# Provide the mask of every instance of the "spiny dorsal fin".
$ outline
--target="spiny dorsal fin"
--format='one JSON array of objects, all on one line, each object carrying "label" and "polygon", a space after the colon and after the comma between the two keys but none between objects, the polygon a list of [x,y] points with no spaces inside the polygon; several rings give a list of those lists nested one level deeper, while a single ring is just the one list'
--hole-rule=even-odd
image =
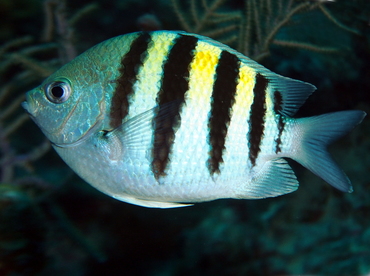
[{"label": "spiny dorsal fin", "polygon": [[309,96],[316,90],[315,86],[309,83],[296,80],[281,76],[270,72],[267,76],[270,81],[270,91],[272,98],[274,101],[275,112],[277,112],[284,116],[289,117],[293,117],[298,110],[304,103]]}]

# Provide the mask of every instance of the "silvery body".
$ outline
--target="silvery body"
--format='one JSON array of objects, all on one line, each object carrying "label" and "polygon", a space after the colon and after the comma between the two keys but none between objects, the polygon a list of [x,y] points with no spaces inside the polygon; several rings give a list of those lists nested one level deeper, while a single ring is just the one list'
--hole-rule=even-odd
[{"label": "silvery body", "polygon": [[128,34],[105,41],[88,50],[50,76],[38,87],[27,93],[26,101],[23,106],[50,141],[59,155],[76,173],[97,189],[117,199],[142,206],[166,208],[184,206],[190,203],[206,201],[222,198],[263,198],[281,195],[294,191],[298,186],[298,181],[284,157],[292,158],[338,189],[348,192],[352,191],[351,183],[327,153],[326,146],[349,131],[366,116],[363,111],[346,111],[299,119],[291,118],[315,89],[314,85],[283,77],[272,72],[230,48],[206,37],[181,32],[159,31]]}]

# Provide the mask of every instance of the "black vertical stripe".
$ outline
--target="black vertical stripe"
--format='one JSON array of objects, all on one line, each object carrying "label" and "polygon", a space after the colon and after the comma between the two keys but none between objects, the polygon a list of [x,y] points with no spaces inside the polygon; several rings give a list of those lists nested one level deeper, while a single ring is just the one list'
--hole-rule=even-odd
[{"label": "black vertical stripe", "polygon": [[158,111],[153,121],[154,125],[154,140],[152,152],[152,171],[157,179],[165,174],[165,170],[169,161],[169,157],[175,137],[175,132],[180,125],[180,109],[184,101],[184,97],[189,88],[189,78],[190,64],[194,56],[194,50],[198,41],[197,37],[185,35],[179,35],[175,40],[172,48],[163,67],[163,74],[161,87],[157,97]]},{"label": "black vertical stripe", "polygon": [[129,103],[128,101],[129,95],[133,93],[133,86],[137,79],[137,75],[140,68],[143,64],[147,56],[148,52],[147,52],[149,44],[151,41],[151,37],[149,33],[143,32],[131,43],[130,49],[122,58],[119,70],[120,74],[116,81],[117,83],[116,88],[112,97],[110,115],[110,126],[114,128],[120,126],[124,117],[128,114],[129,108]]},{"label": "black vertical stripe", "polygon": [[282,115],[281,114],[283,102],[283,100],[282,96],[280,92],[276,90],[274,93],[274,111],[278,116],[278,121],[277,125],[278,129],[278,136],[275,140],[275,152],[276,154],[280,152],[281,152],[281,146],[282,142],[281,137],[285,127],[285,121]]},{"label": "black vertical stripe", "polygon": [[253,167],[260,151],[260,145],[263,137],[264,129],[264,121],[266,110],[265,97],[266,99],[266,90],[268,86],[268,79],[259,73],[255,76],[255,85],[253,91],[254,95],[253,102],[251,106],[250,117],[249,119],[250,129],[248,134],[249,148],[250,149],[249,156],[250,161]]},{"label": "black vertical stripe", "polygon": [[218,173],[220,172],[219,167],[223,160],[222,155],[225,148],[225,140],[231,116],[231,109],[235,101],[235,97],[238,81],[240,61],[235,55],[226,51],[222,51],[216,70],[216,78],[213,87],[210,115],[208,124],[209,130],[209,139],[210,149],[208,163],[208,168],[211,174]]},{"label": "black vertical stripe", "polygon": [[277,114],[281,114],[282,109],[283,101],[281,93],[277,90],[274,93],[274,106],[273,108],[275,113]]}]

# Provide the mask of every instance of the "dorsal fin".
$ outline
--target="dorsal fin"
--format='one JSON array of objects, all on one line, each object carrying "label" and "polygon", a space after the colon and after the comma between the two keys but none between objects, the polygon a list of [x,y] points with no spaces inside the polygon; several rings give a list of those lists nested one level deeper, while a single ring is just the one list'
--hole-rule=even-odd
[{"label": "dorsal fin", "polygon": [[304,103],[309,96],[316,90],[315,86],[309,83],[284,77],[273,73],[268,73],[267,76],[270,81],[270,91],[271,95],[274,100],[274,111],[288,117],[293,117],[298,110]]}]

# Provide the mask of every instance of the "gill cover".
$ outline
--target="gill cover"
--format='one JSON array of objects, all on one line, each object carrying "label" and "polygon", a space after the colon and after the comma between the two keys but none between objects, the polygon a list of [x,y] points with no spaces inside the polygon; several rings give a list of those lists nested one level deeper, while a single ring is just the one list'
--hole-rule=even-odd
[{"label": "gill cover", "polygon": [[[27,102],[23,105],[36,123],[51,142],[59,146],[64,146],[78,142],[95,129],[101,123],[101,119],[104,109],[103,90],[97,79],[98,74],[94,70],[94,66],[90,67],[85,63],[81,63],[86,65],[85,70],[78,68],[80,62],[81,56],[70,63],[68,67],[64,66],[58,71],[49,77],[38,87],[32,90],[27,93]],[[89,79],[86,80],[86,70],[91,70],[87,75]],[[92,82],[90,78],[96,78]],[[76,67],[72,66],[74,62]]]}]

